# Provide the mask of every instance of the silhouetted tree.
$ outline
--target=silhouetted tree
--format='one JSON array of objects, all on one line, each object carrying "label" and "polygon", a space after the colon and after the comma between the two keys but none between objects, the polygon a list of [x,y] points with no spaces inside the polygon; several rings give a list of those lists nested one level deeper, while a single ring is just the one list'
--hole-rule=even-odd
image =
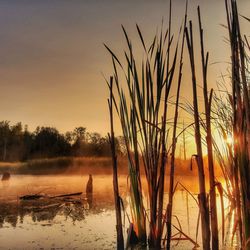
[{"label": "silhouetted tree", "polygon": [[1,121],[0,124],[0,142],[1,154],[1,158],[4,162],[6,160],[7,150],[7,145],[9,140],[10,134],[10,128],[9,121]]},{"label": "silhouetted tree", "polygon": [[21,158],[19,158],[23,161],[27,160],[29,159],[31,155],[31,151],[34,138],[34,134],[30,133],[28,130],[28,126],[26,125],[24,130],[23,137],[23,153]]},{"label": "silhouetted tree", "polygon": [[60,134],[55,128],[47,127],[36,128],[36,134],[33,143],[31,152],[34,156],[45,157],[65,156],[70,154],[70,150],[71,146],[63,135]]},{"label": "silhouetted tree", "polygon": [[[72,155],[73,156],[91,156],[102,157],[111,155],[109,143],[107,137],[103,137],[98,133],[89,133],[86,128],[81,126],[77,127],[72,131],[67,132],[64,134],[59,133],[57,129],[52,127],[37,127],[34,132],[30,132],[27,125],[24,126],[19,122],[11,126],[9,121],[0,121],[0,161],[24,161],[36,158],[46,158]],[[124,154],[124,143],[122,137],[116,138],[117,154]]]}]

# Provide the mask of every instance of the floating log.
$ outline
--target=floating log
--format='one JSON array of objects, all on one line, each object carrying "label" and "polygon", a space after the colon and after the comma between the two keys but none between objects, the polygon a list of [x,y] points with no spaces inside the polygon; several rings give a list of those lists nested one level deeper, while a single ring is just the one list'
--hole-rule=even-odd
[{"label": "floating log", "polygon": [[46,197],[44,196],[46,195],[35,194],[31,194],[33,195],[25,195],[18,198],[21,200],[36,200],[42,198]]},{"label": "floating log", "polygon": [[78,193],[74,193],[66,194],[58,195],[50,197],[51,198],[58,198],[63,197],[76,196],[82,195],[82,192],[76,192]]},{"label": "floating log", "polygon": [[38,194],[25,195],[18,198],[20,199],[23,200],[36,200],[42,198],[47,198],[51,199],[56,198],[64,197],[77,196],[82,195],[82,192],[78,192],[77,193],[63,194],[54,196],[50,196]]}]

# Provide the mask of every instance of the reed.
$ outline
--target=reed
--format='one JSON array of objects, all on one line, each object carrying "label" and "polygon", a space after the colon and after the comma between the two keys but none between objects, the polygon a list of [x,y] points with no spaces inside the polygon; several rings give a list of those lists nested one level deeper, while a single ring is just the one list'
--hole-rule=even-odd
[{"label": "reed", "polygon": [[[187,1],[186,3],[186,8],[185,13],[184,26],[182,38],[181,51],[179,66],[179,73],[178,77],[177,90],[175,108],[174,123],[173,127],[172,142],[171,146],[172,150],[171,155],[170,179],[169,190],[169,198],[167,208],[167,249],[170,249],[171,237],[172,217],[173,199],[174,193],[174,189],[175,159],[175,153],[177,141],[177,137],[176,132],[177,134],[177,128],[179,103],[180,91],[182,78],[183,60],[184,45],[185,39],[185,31],[187,19]],[[184,151],[185,153],[185,149],[184,147]]]},{"label": "reed", "polygon": [[209,213],[209,209],[206,194],[205,180],[203,160],[202,145],[202,141],[200,129],[200,117],[198,105],[197,94],[197,88],[196,71],[194,54],[193,33],[192,24],[192,20],[189,23],[189,31],[188,28],[185,29],[187,45],[188,49],[191,69],[192,76],[193,96],[193,110],[195,125],[195,139],[197,151],[196,159],[198,167],[199,181],[199,189],[200,189],[198,197],[199,201],[199,205],[201,217],[202,233],[203,249],[210,249],[210,228]]},{"label": "reed", "polygon": [[250,113],[249,90],[249,81],[246,76],[248,72],[247,65],[249,59],[246,53],[249,52],[249,44],[245,35],[245,42],[243,39],[241,34],[238,10],[237,7],[237,2],[234,0],[225,0],[229,38],[231,50],[231,63],[232,67],[231,72],[231,82],[232,89],[231,102],[233,113],[232,121],[233,145],[233,156],[234,160],[233,164],[237,207],[238,223],[242,243],[242,247],[246,249],[250,249],[249,239],[250,237],[250,211],[249,207],[250,201],[250,125]]},{"label": "reed", "polygon": [[183,152],[184,160],[186,161],[187,160],[186,151],[186,136],[184,126],[184,120],[183,123],[183,129],[182,127],[183,131],[183,134],[182,132],[183,136]]},{"label": "reed", "polygon": [[117,249],[121,250],[124,249],[124,241],[122,225],[121,208],[120,198],[119,193],[118,179],[117,168],[118,170],[117,160],[116,149],[114,131],[114,124],[113,119],[114,121],[113,114],[113,79],[111,76],[109,85],[110,93],[110,97],[108,101],[109,110],[110,114],[110,134],[108,135],[111,148],[112,155],[113,175],[113,180],[114,198],[115,202],[116,220],[117,241]]},{"label": "reed", "polygon": [[[221,228],[222,236],[222,245],[228,244],[229,238],[225,238],[225,230],[230,229],[225,227],[226,222],[227,218],[229,220],[228,225],[232,224],[231,228],[233,228],[232,232],[227,232],[230,236],[230,241],[232,241],[236,234],[240,236],[239,239],[239,248],[242,244],[243,237],[242,232],[242,222],[241,203],[238,173],[237,172],[235,166],[234,141],[233,136],[233,112],[231,98],[231,91],[227,90],[226,86],[223,83],[218,86],[219,91],[214,95],[213,99],[214,103],[214,107],[212,113],[213,126],[216,128],[219,139],[217,140],[213,140],[213,145],[215,154],[220,167],[221,167],[224,179],[226,185],[225,190],[220,182],[216,182],[216,186],[219,194],[220,194],[221,211],[222,215],[222,224]],[[227,210],[224,206],[224,201],[223,197],[229,201],[229,206]],[[218,146],[218,140],[220,141]]]},{"label": "reed", "polygon": [[204,47],[203,30],[202,26],[200,9],[198,5],[198,16],[199,24],[200,38],[201,56],[202,60],[201,64],[202,64],[203,87],[203,93],[205,109],[205,114],[206,122],[205,126],[206,134],[206,141],[208,160],[209,173],[210,193],[210,204],[211,222],[212,244],[212,249],[219,249],[218,228],[217,210],[216,201],[216,184],[214,170],[213,147],[212,140],[213,142],[211,127],[211,106],[212,101],[213,89],[208,94],[207,77],[207,69],[208,63],[209,53],[207,52],[205,57]]},{"label": "reed", "polygon": [[[170,0],[169,20],[168,29],[164,32],[162,28],[159,35],[155,35],[152,43],[147,47],[140,29],[137,25],[137,31],[144,53],[145,60],[138,66],[129,36],[123,27],[123,31],[127,43],[128,49],[125,53],[126,66],[123,66],[117,56],[106,46],[112,57],[114,72],[114,78],[117,94],[113,96],[125,140],[127,154],[129,165],[129,169],[131,208],[134,226],[138,237],[144,243],[147,237],[150,246],[160,248],[163,229],[165,223],[163,219],[163,206],[165,175],[167,156],[166,144],[168,135],[167,130],[167,120],[168,100],[176,69],[178,50],[178,40],[176,46],[173,48],[173,37],[171,34],[171,2]],[[144,168],[148,189],[149,211],[149,227],[148,238],[146,235],[146,216],[143,201],[141,185],[141,175],[139,166],[141,162]],[[120,79],[117,65],[125,78],[125,85]]]},{"label": "reed", "polygon": [[[139,242],[146,244],[148,241],[150,247],[158,249],[162,247],[162,235],[166,224],[166,235],[163,244],[167,238],[166,248],[170,250],[173,227],[192,242],[198,245],[180,229],[172,224],[172,218],[175,172],[175,155],[177,139],[182,133],[184,148],[184,156],[186,160],[186,149],[185,132],[187,127],[177,135],[180,102],[179,102],[182,76],[183,58],[185,39],[189,56],[192,80],[193,104],[188,104],[188,111],[192,113],[194,121],[189,127],[193,126],[197,153],[194,155],[198,166],[199,190],[198,199],[199,209],[198,226],[201,220],[201,226],[203,249],[210,249],[210,240],[212,249],[219,249],[219,240],[216,195],[216,187],[219,193],[222,212],[222,242],[224,242],[225,228],[225,219],[223,195],[227,196],[231,203],[231,210],[235,208],[237,215],[237,221],[234,228],[238,227],[243,247],[250,250],[250,185],[250,107],[249,96],[250,92],[249,79],[247,79],[249,58],[247,54],[250,50],[249,42],[246,37],[242,38],[240,30],[239,17],[235,0],[225,0],[230,44],[231,48],[232,72],[231,78],[232,84],[232,94],[228,94],[226,101],[213,93],[213,89],[208,90],[208,82],[207,78],[209,53],[205,53],[200,9],[198,6],[198,16],[204,107],[205,111],[204,120],[198,104],[196,65],[194,50],[193,31],[192,20],[187,28],[187,4],[185,16],[183,35],[180,31],[175,47],[172,32],[172,4],[170,0],[168,27],[166,31],[160,30],[159,34],[155,35],[151,44],[147,46],[140,28],[136,26],[138,35],[144,53],[142,61],[138,62],[132,43],[124,27],[122,27],[127,45],[125,56],[125,63],[122,63],[109,47],[105,45],[111,55],[113,67],[114,92],[112,87],[110,101],[114,106],[118,115],[124,138],[128,162],[130,191],[130,205],[132,220]],[[173,86],[178,61],[179,67],[176,85],[177,89],[175,103],[173,127],[170,131],[167,117],[169,108],[169,94]],[[165,214],[163,208],[166,165],[170,152],[170,181],[167,208]],[[148,190],[149,209],[147,214],[144,204],[144,198],[142,194],[141,175],[140,164],[144,169]],[[206,191],[202,145],[206,146],[208,157],[208,170],[210,190],[208,195]],[[214,158],[215,154],[220,164],[226,184],[226,189],[216,180],[214,168]],[[225,142],[222,150],[218,145],[212,134],[212,125],[216,128],[218,133],[222,135],[221,139]],[[226,140],[229,135],[233,135],[233,144],[227,143]],[[181,49],[180,55],[178,50],[180,33],[182,34]],[[168,135],[171,135],[171,145],[167,150]],[[117,177],[114,186],[117,195],[118,182]],[[148,233],[146,217],[148,219]],[[113,154],[114,163],[116,158]],[[111,123],[113,119],[110,115]]]},{"label": "reed", "polygon": [[217,132],[218,139],[213,141],[213,147],[216,158],[222,171],[223,175],[226,185],[227,196],[231,204],[231,207],[235,207],[236,202],[235,191],[233,163],[233,141],[229,141],[232,139],[232,112],[231,103],[229,99],[230,94],[224,85],[220,87],[218,85],[218,92],[213,94],[213,107],[211,111],[212,115],[212,123]]}]

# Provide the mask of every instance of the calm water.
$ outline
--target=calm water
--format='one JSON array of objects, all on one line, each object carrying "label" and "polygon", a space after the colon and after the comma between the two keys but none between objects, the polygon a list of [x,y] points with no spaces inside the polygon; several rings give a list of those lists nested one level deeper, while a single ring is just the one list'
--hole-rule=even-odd
[{"label": "calm water", "polygon": [[[115,226],[115,215],[113,201],[112,176],[108,175],[99,175],[93,176],[94,191],[92,201],[86,199],[85,193],[85,187],[89,176],[20,176],[12,176],[8,183],[0,183],[0,249],[106,249],[115,249],[115,241],[116,237]],[[174,213],[173,223],[194,240],[196,239],[196,229],[198,214],[198,210],[196,202],[183,188],[179,187],[175,195],[173,215]],[[81,196],[74,197],[70,200],[65,198],[49,199],[33,201],[19,201],[18,197],[28,194],[45,194],[51,196],[77,192],[84,192]],[[195,196],[198,190],[197,183],[197,178],[193,177],[186,178],[182,177],[175,178],[183,183]],[[129,215],[129,210],[127,194],[127,177],[120,177],[120,193],[124,200]],[[188,241],[173,241],[173,249],[193,249],[193,244]],[[200,231],[197,238],[199,245],[201,241]],[[219,218],[221,215],[221,210],[218,204],[218,208]],[[125,220],[125,229],[129,225]],[[148,201],[145,201],[145,206],[147,206]],[[180,236],[176,234],[176,239]],[[228,245],[225,249],[229,249]]]}]

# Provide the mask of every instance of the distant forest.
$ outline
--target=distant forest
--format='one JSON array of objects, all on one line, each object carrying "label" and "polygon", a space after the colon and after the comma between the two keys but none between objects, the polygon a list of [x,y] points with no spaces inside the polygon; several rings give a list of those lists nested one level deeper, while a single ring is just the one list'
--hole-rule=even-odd
[{"label": "distant forest", "polygon": [[[60,133],[55,127],[48,127],[38,126],[34,132],[30,132],[27,125],[23,126],[21,122],[11,125],[9,121],[0,121],[0,161],[26,161],[32,159],[57,157],[66,156],[89,156],[102,157],[111,155],[108,137],[103,137],[98,133],[89,133],[85,127],[76,127],[73,131],[67,132],[64,134]],[[117,151],[122,153],[122,138],[117,138]]]}]

